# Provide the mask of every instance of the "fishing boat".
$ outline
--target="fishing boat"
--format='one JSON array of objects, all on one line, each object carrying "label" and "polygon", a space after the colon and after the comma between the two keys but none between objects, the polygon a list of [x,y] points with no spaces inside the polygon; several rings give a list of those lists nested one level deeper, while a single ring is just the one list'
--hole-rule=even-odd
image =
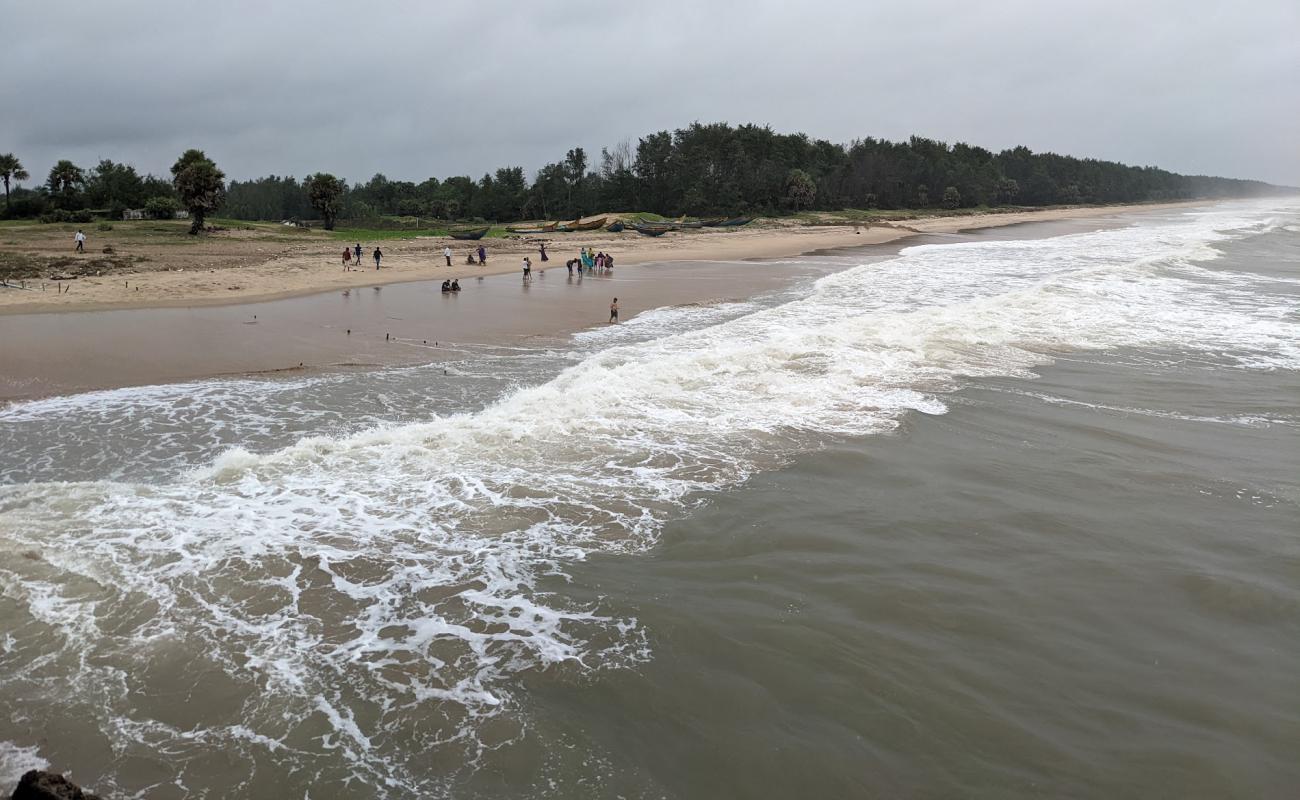
[{"label": "fishing boat", "polygon": [[661,236],[673,229],[669,226],[659,225],[632,225],[633,229],[643,235],[655,237]]},{"label": "fishing boat", "polygon": [[583,222],[579,219],[558,227],[557,230],[563,232],[570,232],[596,230],[604,226],[607,218],[603,217],[587,222]]},{"label": "fishing boat", "polygon": [[753,221],[753,218],[743,217],[737,217],[724,220],[717,225],[720,227],[737,227],[745,225]]},{"label": "fishing boat", "polygon": [[485,227],[478,229],[455,231],[450,232],[450,236],[454,239],[461,240],[478,240],[488,233],[489,227]]},{"label": "fishing boat", "polygon": [[606,228],[607,231],[613,233],[619,233],[625,230],[625,225],[620,219]]},{"label": "fishing boat", "polygon": [[517,234],[531,234],[555,232],[559,223],[552,222],[541,226],[530,228],[506,228],[507,232]]},{"label": "fishing boat", "polygon": [[723,218],[708,218],[700,221],[702,227],[716,227],[722,224],[726,220]]}]

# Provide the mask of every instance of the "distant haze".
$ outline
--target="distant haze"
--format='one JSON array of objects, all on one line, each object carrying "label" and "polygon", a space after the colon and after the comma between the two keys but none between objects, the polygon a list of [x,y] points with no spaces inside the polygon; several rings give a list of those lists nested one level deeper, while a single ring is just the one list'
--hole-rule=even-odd
[{"label": "distant haze", "polygon": [[1200,173],[1300,185],[1300,1],[1248,2],[925,2],[889,3],[767,0],[630,3],[382,2],[94,2],[0,0],[5,37],[0,61],[0,152],[15,152],[38,183],[56,159],[69,158],[85,168],[106,157],[161,175],[186,147],[203,148],[233,179],[330,171],[356,182],[377,172],[411,181],[518,165],[531,172],[579,144],[595,154],[603,146],[696,121],[752,122],[839,142],[870,136],[897,139],[913,134],[1001,149],[1012,145]]}]

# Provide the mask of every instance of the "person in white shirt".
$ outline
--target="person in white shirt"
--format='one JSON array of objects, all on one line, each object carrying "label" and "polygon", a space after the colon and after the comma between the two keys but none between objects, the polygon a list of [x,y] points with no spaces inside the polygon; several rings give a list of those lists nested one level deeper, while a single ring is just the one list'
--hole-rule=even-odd
[{"label": "person in white shirt", "polygon": [[76,233],[74,238],[75,242],[75,251],[79,253],[84,253],[84,244],[86,240],[85,234],[80,229]]},{"label": "person in white shirt", "polygon": [[446,263],[448,267],[452,266],[452,250],[449,245],[444,247],[443,253]]}]

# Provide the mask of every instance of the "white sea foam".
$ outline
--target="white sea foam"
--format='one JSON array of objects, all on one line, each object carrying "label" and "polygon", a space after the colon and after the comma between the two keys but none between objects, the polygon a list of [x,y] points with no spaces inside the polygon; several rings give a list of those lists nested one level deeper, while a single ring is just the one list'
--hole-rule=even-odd
[{"label": "white sea foam", "polygon": [[50,765],[48,761],[40,756],[38,748],[34,746],[24,747],[8,741],[0,741],[0,792],[8,792],[27,771],[34,769],[42,770],[48,769]]},{"label": "white sea foam", "polygon": [[[1120,347],[1216,356],[1242,367],[1300,368],[1300,324],[1282,311],[1295,299],[1259,291],[1249,273],[1216,274],[1214,243],[1259,231],[1260,211],[1245,207],[1179,217],[1162,223],[1043,240],[918,246],[888,260],[819,279],[802,297],[768,307],[739,304],[660,311],[622,330],[579,336],[579,347],[602,346],[547,381],[511,392],[483,409],[341,435],[316,435],[266,454],[236,448],[184,478],[155,485],[91,482],[0,487],[0,541],[42,552],[40,563],[0,566],[4,592],[47,633],[100,656],[78,663],[79,679],[124,718],[132,708],[115,674],[152,657],[142,639],[204,654],[238,683],[259,686],[261,695],[244,709],[240,727],[206,731],[240,748],[292,741],[300,730],[324,726],[330,733],[295,746],[340,750],[355,776],[427,791],[412,752],[455,745],[474,759],[479,724],[516,706],[514,675],[547,667],[582,672],[628,665],[647,656],[647,638],[636,622],[563,596],[565,566],[594,554],[634,553],[652,544],[665,521],[681,514],[706,493],[732,486],[830,438],[890,431],[909,412],[944,413],[945,396],[981,376],[1029,376],[1056,353]],[[115,729],[157,747],[167,729],[136,722]],[[148,607],[148,622],[122,622],[142,607]]]}]

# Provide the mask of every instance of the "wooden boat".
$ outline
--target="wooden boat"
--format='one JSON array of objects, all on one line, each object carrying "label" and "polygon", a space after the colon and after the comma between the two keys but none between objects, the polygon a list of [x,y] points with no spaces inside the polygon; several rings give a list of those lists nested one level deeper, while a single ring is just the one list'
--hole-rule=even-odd
[{"label": "wooden boat", "polygon": [[570,232],[596,230],[604,226],[607,218],[603,217],[585,223],[577,220],[571,223],[567,223],[557,228],[558,231],[565,232]]},{"label": "wooden boat", "polygon": [[722,224],[726,220],[723,218],[708,218],[700,221],[702,227],[716,227]]},{"label": "wooden boat", "polygon": [[633,229],[643,235],[655,237],[661,236],[673,229],[668,226],[632,225]]},{"label": "wooden boat", "polygon": [[737,217],[724,220],[717,225],[720,227],[737,227],[745,225],[753,221],[753,218],[743,217]]},{"label": "wooden boat", "polygon": [[619,233],[625,230],[625,225],[620,219],[606,228],[607,231],[613,233]]},{"label": "wooden boat", "polygon": [[490,228],[486,228],[450,232],[450,236],[454,239],[461,240],[478,240],[488,233]]},{"label": "wooden boat", "polygon": [[506,228],[507,232],[518,234],[531,234],[555,232],[559,223],[552,222],[544,225],[532,228]]}]

